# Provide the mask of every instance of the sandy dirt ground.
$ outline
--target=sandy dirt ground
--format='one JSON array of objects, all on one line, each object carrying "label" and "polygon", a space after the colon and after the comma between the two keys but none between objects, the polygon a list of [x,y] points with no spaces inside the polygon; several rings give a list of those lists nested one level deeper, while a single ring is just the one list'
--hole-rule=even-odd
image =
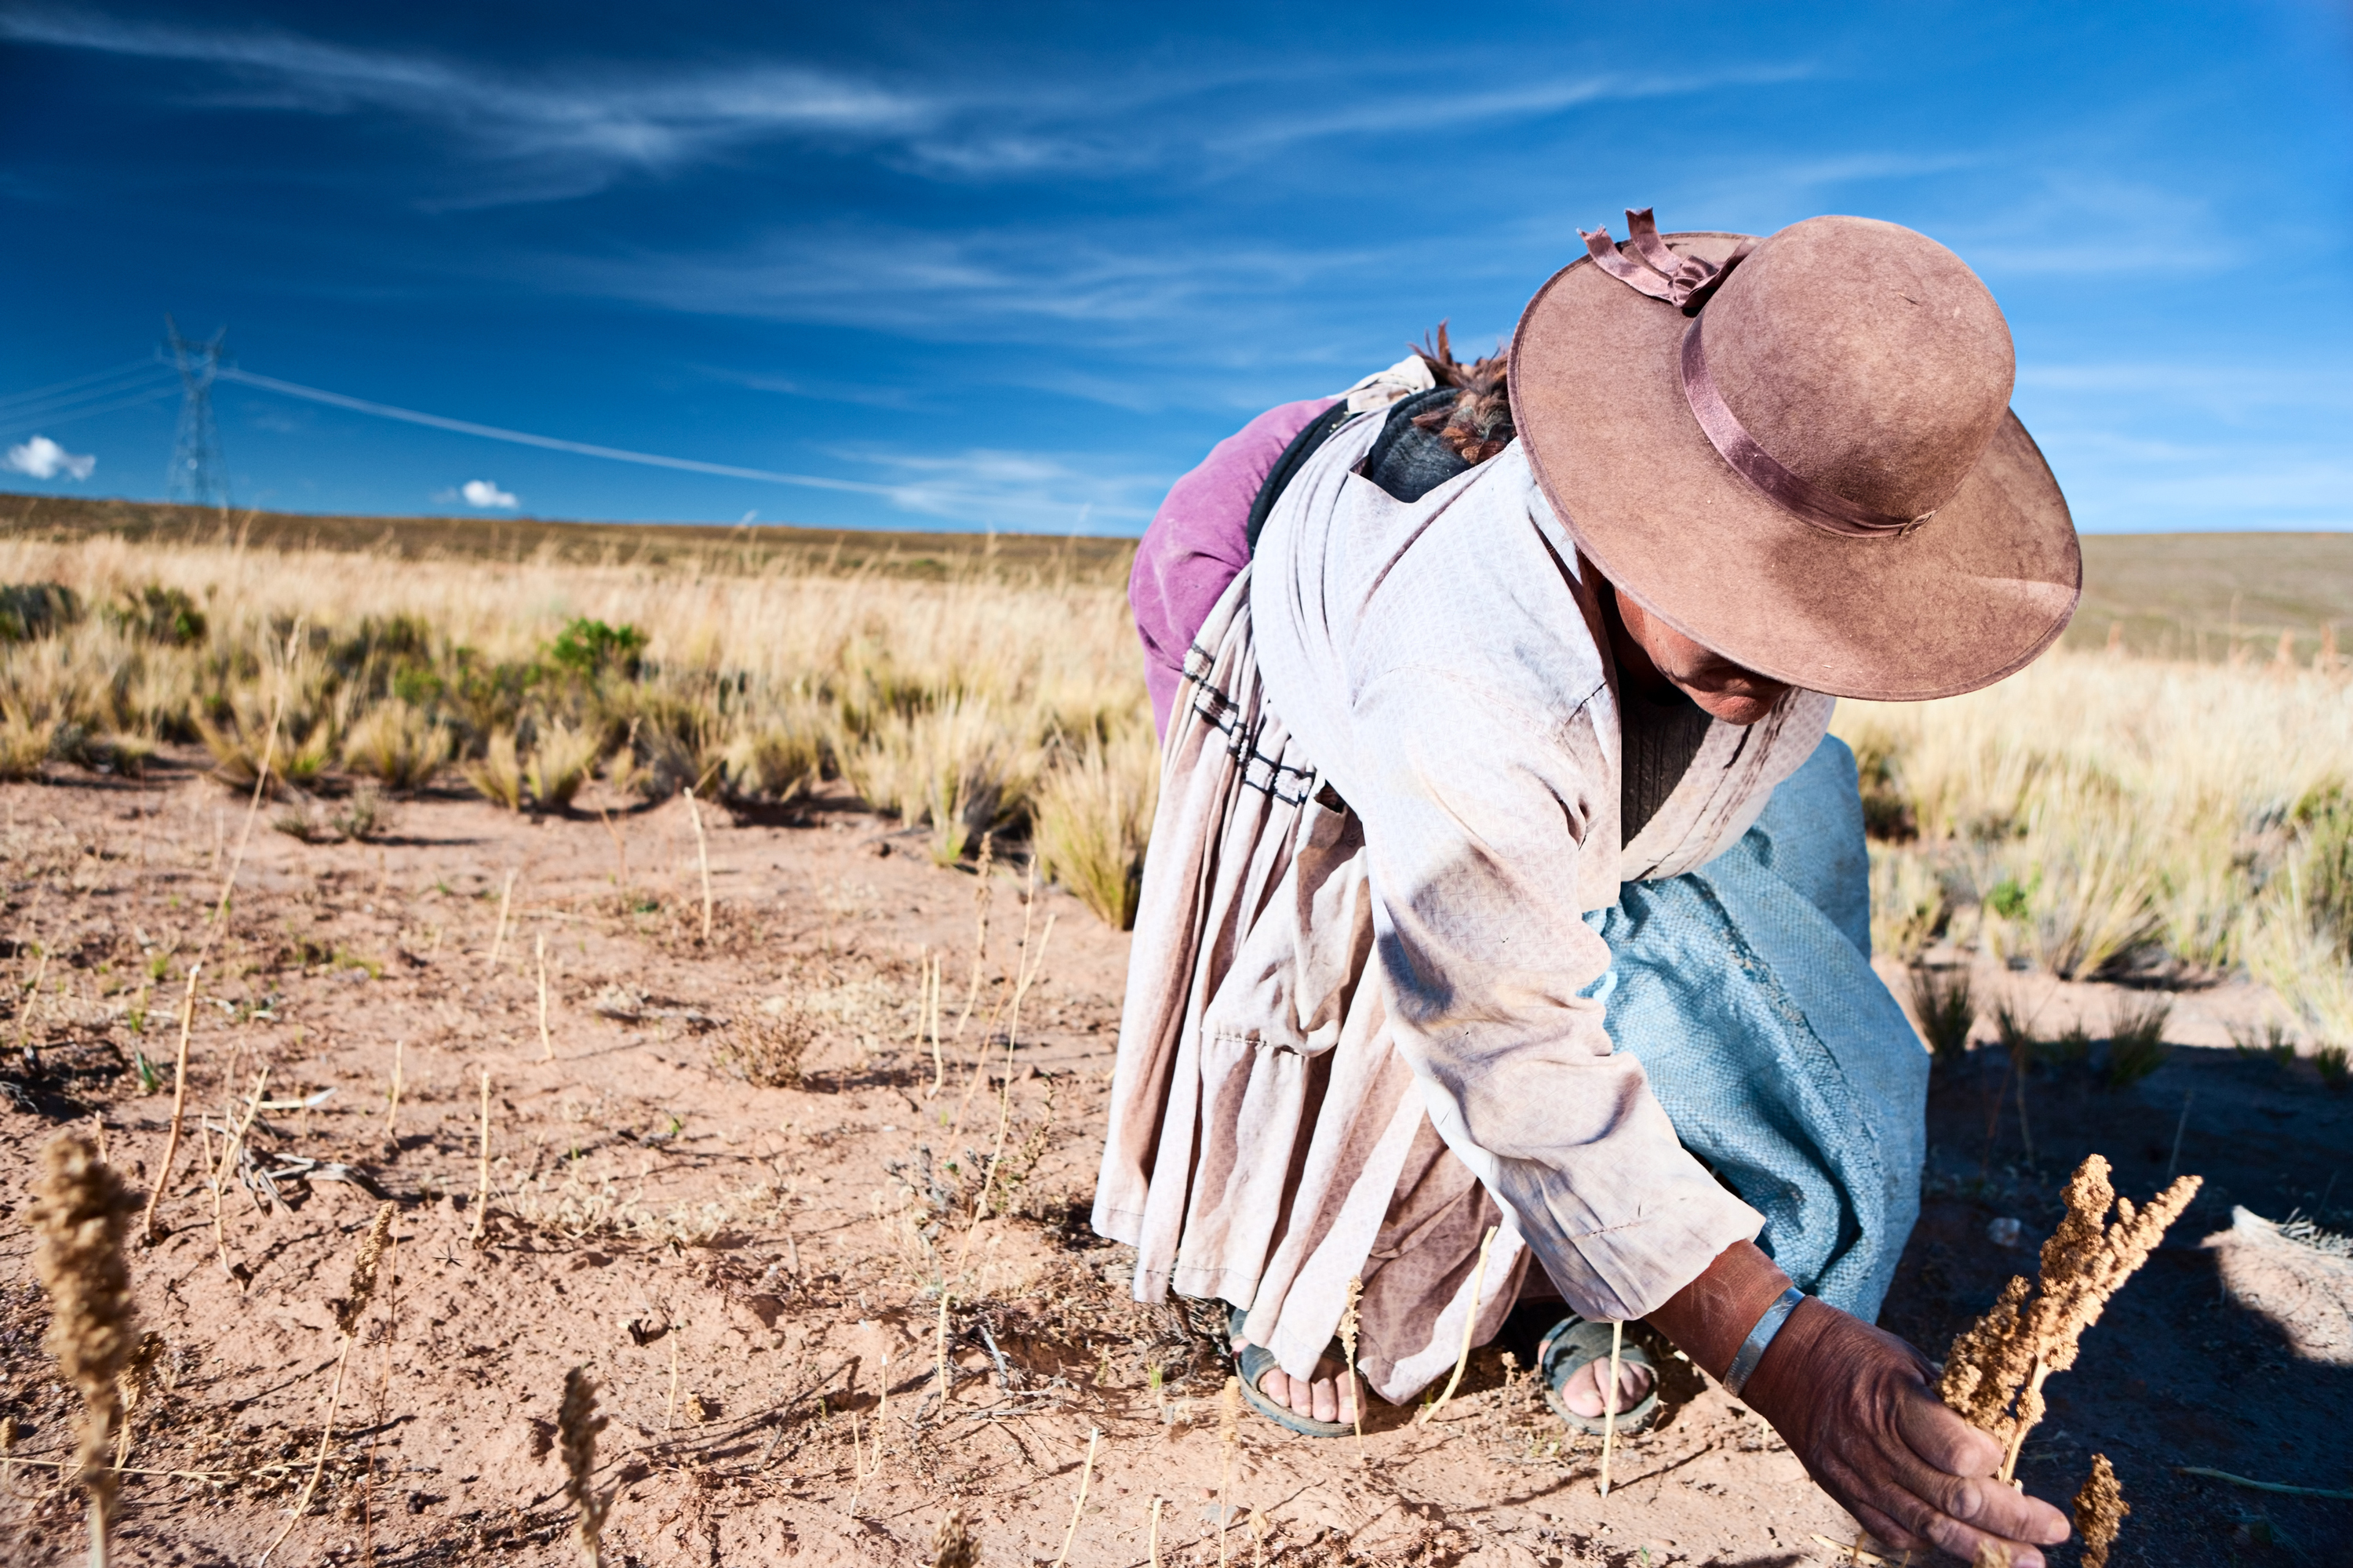
[{"label": "sandy dirt ground", "polygon": [[[554,1427],[566,1370],[584,1366],[602,1389],[607,1563],[929,1563],[942,1514],[961,1509],[987,1563],[1706,1563],[1760,1568],[1847,1561],[1859,1535],[1761,1422],[1663,1347],[1665,1417],[1617,1450],[1611,1495],[1598,1495],[1599,1440],[1566,1435],[1520,1373],[1545,1322],[1524,1310],[1431,1421],[1377,1406],[1360,1444],[1295,1437],[1246,1415],[1224,1441],[1214,1325],[1128,1300],[1126,1254],[1085,1226],[1127,944],[1059,890],[1027,897],[1018,863],[987,879],[986,951],[974,956],[982,879],[929,864],[922,842],[839,802],[752,820],[705,807],[712,936],[690,806],[586,795],[571,815],[532,820],[453,795],[402,803],[376,842],[306,844],[259,816],[226,927],[206,945],[245,804],[176,755],[142,783],[72,775],[0,788],[10,1011],[0,1018],[0,1173],[16,1215],[47,1138],[102,1125],[108,1155],[142,1194],[160,1173],[187,966],[204,954],[190,1029],[188,1136],[161,1204],[167,1237],[132,1259],[153,1370],[134,1413],[117,1561],[175,1564],[275,1563],[575,1562]],[[2030,1487],[2063,1501],[2097,1449],[2112,1456],[2132,1507],[2117,1563],[2353,1563],[2353,1505],[2181,1474],[2186,1466],[2321,1490],[2353,1487],[2342,1436],[2353,1402],[2343,1262],[2232,1217],[2342,1215],[2353,1114],[2311,1071],[2221,1049],[2261,999],[2229,988],[2181,997],[2168,1065],[2122,1092],[2058,1071],[2029,1081],[2025,1142],[2001,1053],[1983,1050],[1936,1079],[1926,1211],[1883,1320],[1936,1355],[2056,1222],[2058,1184],[2084,1152],[2108,1153],[2126,1193],[2154,1191],[2172,1166],[2208,1176],[2201,1199],[2090,1337],[2025,1458]],[[15,1423],[0,1489],[0,1545],[12,1563],[78,1560],[79,1507],[38,1462],[69,1450],[73,1405],[39,1343],[48,1317],[20,1219],[0,1235],[0,1414]],[[346,1352],[333,1314],[380,1197],[397,1205],[392,1273]],[[1991,973],[2052,1030],[2079,1015],[2098,1034],[2114,993]],[[939,960],[944,1041],[936,1059],[922,1026],[927,961]],[[315,1467],[339,1358],[345,1373],[314,1499],[290,1512]],[[253,1126],[216,1200],[211,1169],[254,1104]],[[1025,936],[1033,984],[1011,1016]]]}]

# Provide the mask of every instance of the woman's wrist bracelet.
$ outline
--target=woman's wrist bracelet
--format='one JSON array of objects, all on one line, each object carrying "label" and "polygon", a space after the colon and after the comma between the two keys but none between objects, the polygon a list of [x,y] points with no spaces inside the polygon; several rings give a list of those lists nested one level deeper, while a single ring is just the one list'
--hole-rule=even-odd
[{"label": "woman's wrist bracelet", "polygon": [[1792,1284],[1769,1305],[1739,1347],[1722,1382],[1728,1394],[1738,1396],[1766,1352],[1796,1307],[1806,1298],[1800,1290]]}]

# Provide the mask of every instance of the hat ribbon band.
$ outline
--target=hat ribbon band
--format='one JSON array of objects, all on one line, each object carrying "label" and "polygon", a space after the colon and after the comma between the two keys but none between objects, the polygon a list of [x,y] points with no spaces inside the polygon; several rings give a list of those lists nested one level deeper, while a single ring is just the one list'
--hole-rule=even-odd
[{"label": "hat ribbon band", "polygon": [[1694,315],[1760,241],[1746,238],[1720,265],[1676,253],[1666,245],[1657,230],[1652,208],[1626,209],[1633,257],[1630,258],[1611,239],[1606,226],[1589,233],[1578,231],[1592,258],[1602,270],[1645,295],[1673,305]]},{"label": "hat ribbon band", "polygon": [[1729,466],[1755,489],[1786,511],[1827,532],[1852,537],[1901,536],[1935,515],[1933,510],[1913,518],[1877,512],[1816,485],[1786,468],[1749,433],[1727,405],[1708,370],[1703,335],[1705,315],[1696,316],[1683,336],[1679,359],[1680,378],[1688,406],[1710,443]]}]

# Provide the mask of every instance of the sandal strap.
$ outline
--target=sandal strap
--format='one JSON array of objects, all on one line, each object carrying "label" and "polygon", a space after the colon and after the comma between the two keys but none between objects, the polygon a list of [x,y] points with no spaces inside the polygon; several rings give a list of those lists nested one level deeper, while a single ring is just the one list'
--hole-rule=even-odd
[{"label": "sandal strap", "polygon": [[[1611,1335],[1609,1323],[1572,1315],[1555,1327],[1545,1338],[1546,1348],[1539,1369],[1544,1377],[1546,1401],[1565,1422],[1596,1436],[1603,1430],[1603,1416],[1582,1416],[1569,1410],[1561,1395],[1569,1379],[1588,1364],[1609,1359]],[[1623,1435],[1643,1428],[1659,1408],[1659,1380],[1654,1361],[1640,1344],[1621,1342],[1620,1363],[1642,1366],[1652,1373],[1651,1388],[1641,1401],[1615,1415],[1615,1429]]]},{"label": "sandal strap", "polygon": [[[1237,1376],[1242,1398],[1260,1415],[1293,1432],[1314,1437],[1335,1437],[1347,1436],[1356,1429],[1352,1424],[1321,1421],[1301,1415],[1275,1402],[1258,1386],[1267,1373],[1280,1369],[1279,1362],[1270,1349],[1247,1342],[1234,1353]],[[1229,1315],[1230,1334],[1239,1334],[1245,1314],[1238,1308]],[[1329,1348],[1329,1359],[1345,1360],[1345,1353],[1335,1338]]]}]

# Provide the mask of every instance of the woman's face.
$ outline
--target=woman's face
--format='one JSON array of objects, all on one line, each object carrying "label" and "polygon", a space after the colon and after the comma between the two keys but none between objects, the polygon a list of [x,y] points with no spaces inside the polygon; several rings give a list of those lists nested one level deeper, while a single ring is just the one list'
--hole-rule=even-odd
[{"label": "woman's face", "polygon": [[1745,726],[1764,718],[1790,689],[1788,685],[1745,668],[1718,655],[1648,614],[1632,597],[1613,590],[1623,628],[1659,676],[1684,692],[1704,710],[1725,722]]}]

